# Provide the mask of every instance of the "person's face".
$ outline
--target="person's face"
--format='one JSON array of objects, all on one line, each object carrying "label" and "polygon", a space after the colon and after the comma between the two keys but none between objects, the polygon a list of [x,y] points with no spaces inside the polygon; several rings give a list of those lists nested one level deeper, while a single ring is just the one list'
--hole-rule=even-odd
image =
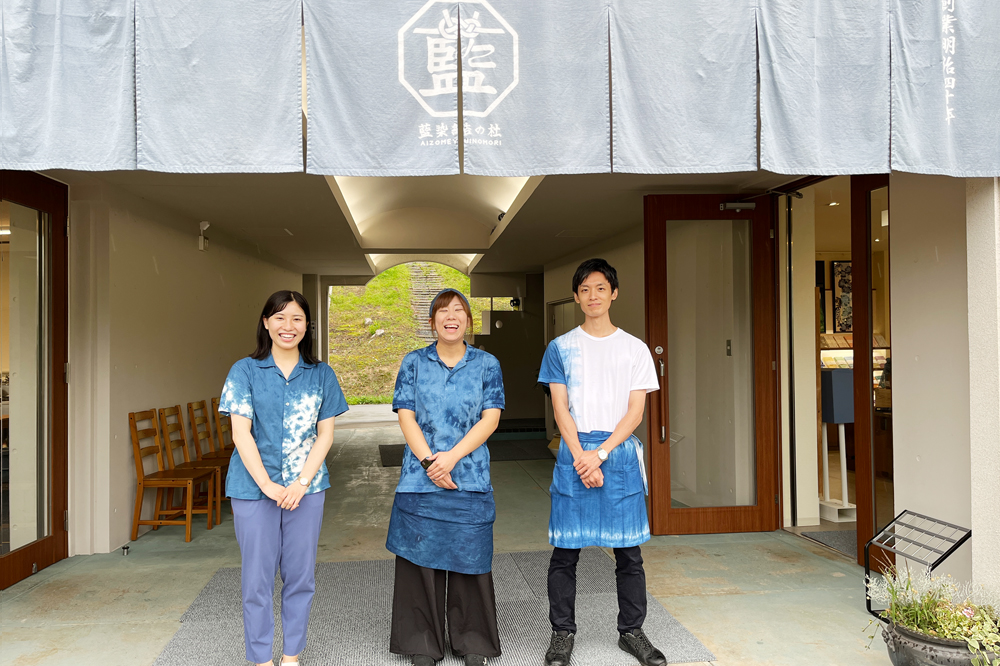
[{"label": "person's face", "polygon": [[574,297],[586,316],[596,318],[605,315],[608,311],[612,303],[617,297],[618,293],[617,289],[612,290],[606,277],[600,272],[592,272],[580,285]]},{"label": "person's face", "polygon": [[283,350],[290,351],[296,349],[305,335],[307,324],[306,316],[301,306],[294,301],[290,301],[282,310],[263,320],[265,327],[268,331],[274,345]]},{"label": "person's face", "polygon": [[468,316],[465,311],[461,298],[454,294],[448,305],[436,312],[431,322],[432,328],[437,334],[439,340],[447,342],[456,342],[462,340],[466,332],[469,322]]}]

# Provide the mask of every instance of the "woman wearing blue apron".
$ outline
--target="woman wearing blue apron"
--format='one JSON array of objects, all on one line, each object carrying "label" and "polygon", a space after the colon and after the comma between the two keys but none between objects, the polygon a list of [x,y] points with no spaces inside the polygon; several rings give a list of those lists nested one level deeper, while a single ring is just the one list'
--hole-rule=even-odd
[{"label": "woman wearing blue apron", "polygon": [[273,596],[275,575],[281,570],[282,664],[295,664],[305,646],[308,621],[315,588],[315,567],[326,490],[331,486],[324,459],[333,442],[334,418],[349,410],[333,369],[313,356],[308,302],[298,291],[277,291],[267,300],[258,323],[256,352],[233,365],[224,385],[219,408],[220,413],[231,415],[235,447],[227,478],[227,494],[232,500],[235,532],[242,558],[241,577],[246,658],[257,665],[272,664],[274,629]]},{"label": "woman wearing blue apron", "polygon": [[396,381],[393,404],[407,444],[391,516],[386,546],[396,557],[390,652],[411,656],[414,666],[431,666],[445,655],[445,618],[453,654],[463,657],[467,666],[483,666],[488,658],[500,655],[493,581],[491,572],[495,507],[490,479],[490,458],[485,442],[496,428],[505,403],[500,365],[494,356],[466,344],[463,339],[472,317],[467,299],[458,291],[446,288],[433,299],[428,317],[438,342],[408,354],[403,360]]},{"label": "woman wearing blue apron", "polygon": [[549,386],[555,419],[562,437],[553,475],[549,537],[554,548],[549,567],[548,588],[552,637],[544,660],[545,666],[568,666],[577,629],[575,621],[576,567],[581,547],[596,546],[614,549],[619,612],[618,618],[619,646],[646,666],[666,665],[664,654],[654,647],[641,629],[646,615],[645,575],[639,545],[650,539],[644,492],[646,483],[642,445],[632,432],[642,421],[647,392],[658,390],[659,384],[651,354],[643,342],[611,324],[609,309],[618,296],[617,271],[602,259],[590,259],[579,266],[571,282],[575,298],[586,316],[583,324],[551,342],[544,355],[538,381]]}]

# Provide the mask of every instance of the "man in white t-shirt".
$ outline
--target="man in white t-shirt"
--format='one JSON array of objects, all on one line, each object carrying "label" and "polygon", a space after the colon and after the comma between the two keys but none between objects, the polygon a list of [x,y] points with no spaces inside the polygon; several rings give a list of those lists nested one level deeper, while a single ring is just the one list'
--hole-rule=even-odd
[{"label": "man in white t-shirt", "polygon": [[646,479],[641,442],[631,434],[642,421],[647,393],[660,389],[652,357],[645,343],[613,325],[608,310],[618,295],[617,271],[602,259],[591,259],[580,265],[573,278],[574,297],[587,317],[581,326],[551,341],[544,355],[538,381],[549,386],[555,418],[562,437],[551,487],[550,542],[554,547],[548,574],[548,591],[553,634],[545,659],[546,666],[568,666],[575,638],[576,567],[581,547],[595,546],[614,548],[619,609],[618,622],[619,646],[647,666],[662,666],[667,663],[663,653],[652,645],[641,628],[646,615],[646,585],[639,545],[650,539],[645,501]]}]

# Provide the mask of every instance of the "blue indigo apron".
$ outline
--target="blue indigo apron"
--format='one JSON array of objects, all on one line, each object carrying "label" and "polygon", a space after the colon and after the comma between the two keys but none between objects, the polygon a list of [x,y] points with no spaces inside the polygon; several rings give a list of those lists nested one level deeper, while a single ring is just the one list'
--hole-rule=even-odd
[{"label": "blue indigo apron", "polygon": [[495,520],[495,504],[492,492],[477,492],[454,490],[421,493],[396,492],[391,514],[386,546],[389,551],[419,566],[473,575],[491,572],[493,549],[493,524]]},{"label": "blue indigo apron", "polygon": [[[642,455],[642,445],[636,437],[632,436],[611,451],[607,460],[600,465],[605,480],[600,488],[586,488],[573,465],[573,455],[563,439],[560,444],[551,487],[551,510],[549,528],[549,542],[555,547],[573,549],[594,546],[622,548],[636,546],[649,540],[650,534],[645,501],[646,478]],[[611,432],[595,431],[588,433],[578,433],[580,444],[585,451],[596,449],[611,436]]]}]

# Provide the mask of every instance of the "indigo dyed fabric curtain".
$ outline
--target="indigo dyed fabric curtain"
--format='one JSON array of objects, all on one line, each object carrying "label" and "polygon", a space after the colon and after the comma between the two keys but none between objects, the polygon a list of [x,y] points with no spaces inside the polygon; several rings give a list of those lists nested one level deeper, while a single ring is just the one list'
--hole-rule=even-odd
[{"label": "indigo dyed fabric curtain", "polygon": [[302,171],[301,46],[301,0],[260,0],[250,3],[234,0],[170,0],[136,0],[136,99],[138,168],[156,171],[197,173]]},{"label": "indigo dyed fabric curtain", "polygon": [[402,176],[458,174],[458,130],[458,9],[455,0],[432,1],[412,0],[374,4],[367,0],[304,0],[308,103],[307,171],[318,174],[354,176]]},{"label": "indigo dyed fabric curtain", "polygon": [[885,173],[889,171],[889,37],[887,0],[759,0],[758,16],[760,87],[760,159],[762,169],[785,174],[819,175]]},{"label": "indigo dyed fabric curtain", "polygon": [[961,177],[990,177],[1000,175],[1000,3],[995,0],[891,0],[892,94],[892,166],[894,170]]},{"label": "indigo dyed fabric curtain", "polygon": [[464,166],[466,173],[493,176],[517,176],[609,172],[610,168],[610,127],[608,77],[608,0],[548,0],[544,2],[525,2],[521,0],[492,0],[489,4],[477,1],[459,2],[463,80]]},{"label": "indigo dyed fabric curtain", "polygon": [[757,169],[755,0],[732,0],[724,4],[683,0],[612,0],[611,23],[613,171],[636,173],[703,173],[753,171]]},{"label": "indigo dyed fabric curtain", "polygon": [[80,170],[115,170],[136,168],[133,60],[133,0],[3,0],[0,42],[0,168],[26,170],[60,168]]}]

